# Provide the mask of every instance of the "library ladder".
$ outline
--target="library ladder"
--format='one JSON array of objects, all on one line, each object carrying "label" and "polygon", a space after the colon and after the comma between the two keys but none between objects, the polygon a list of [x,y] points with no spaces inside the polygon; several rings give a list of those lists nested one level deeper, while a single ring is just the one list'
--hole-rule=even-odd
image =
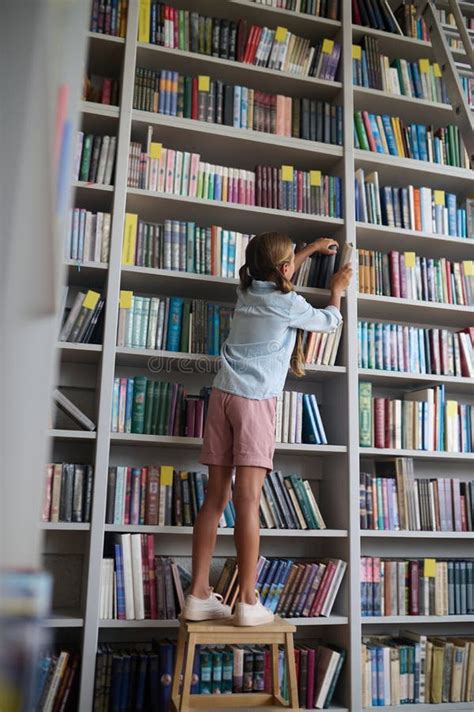
[{"label": "library ladder", "polygon": [[[434,54],[443,74],[449,96],[454,112],[454,120],[459,129],[468,153],[471,167],[474,167],[474,126],[473,113],[466,98],[461,85],[458,67],[457,67],[442,24],[437,13],[433,0],[414,0],[417,10],[417,15],[422,15],[429,30]],[[461,13],[458,0],[447,0],[449,9],[453,14],[456,24],[456,28],[463,43],[465,55],[462,60],[469,66],[469,70],[474,69],[474,52],[472,43]]]}]

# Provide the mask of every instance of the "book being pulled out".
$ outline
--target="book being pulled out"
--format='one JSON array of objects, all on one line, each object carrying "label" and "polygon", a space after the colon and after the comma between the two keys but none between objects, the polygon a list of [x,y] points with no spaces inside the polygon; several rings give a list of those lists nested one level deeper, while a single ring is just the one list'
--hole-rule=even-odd
[{"label": "book being pulled out", "polygon": [[53,401],[62,411],[68,415],[78,424],[83,428],[90,431],[94,431],[96,428],[96,424],[78,407],[57,388],[55,388],[53,392]]}]

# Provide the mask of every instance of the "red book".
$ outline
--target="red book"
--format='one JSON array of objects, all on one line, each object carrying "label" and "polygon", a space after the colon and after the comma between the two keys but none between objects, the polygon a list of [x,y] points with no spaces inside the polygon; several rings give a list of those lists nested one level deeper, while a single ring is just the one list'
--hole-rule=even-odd
[{"label": "red book", "polygon": [[255,25],[252,25],[246,39],[245,47],[242,62],[245,63],[249,63],[255,35],[259,28]]},{"label": "red book", "polygon": [[353,23],[356,24],[361,25],[362,21],[360,12],[357,0],[352,0],[352,15]]},{"label": "red book", "polygon": [[150,599],[150,587],[149,568],[147,552],[147,535],[142,534],[140,540],[141,545],[142,561],[143,596],[144,600],[144,613],[145,619],[150,619],[151,614]]},{"label": "red book", "polygon": [[262,204],[261,178],[261,166],[256,166],[255,171],[255,204],[260,207]]},{"label": "red book", "polygon": [[254,64],[255,59],[257,51],[263,31],[263,27],[256,27],[256,30],[254,34],[253,40],[250,47],[248,63],[250,64]]},{"label": "red book", "polygon": [[193,76],[192,83],[191,109],[191,118],[197,121],[198,115],[198,78]]},{"label": "red book", "polygon": [[320,614],[330,586],[336,570],[336,565],[334,561],[328,560],[326,569],[324,575],[317,593],[310,613],[310,617],[318,617]]},{"label": "red book", "polygon": [[101,95],[101,104],[111,104],[111,88],[112,84],[111,79],[105,78],[103,80]]},{"label": "red book", "polygon": [[271,168],[272,178],[272,191],[273,189],[272,199],[273,207],[278,210],[280,206],[279,199],[280,192],[279,191],[279,169],[276,167]]},{"label": "red book", "polygon": [[188,399],[186,402],[186,428],[185,432],[187,437],[195,437],[195,407],[196,401],[193,399]]},{"label": "red book", "polygon": [[400,296],[403,298],[407,298],[407,280],[405,262],[405,257],[403,253],[395,253],[398,255],[399,265],[399,271],[400,279],[399,283],[400,291]]},{"label": "red book", "polygon": [[398,261],[399,256],[398,252],[393,251],[389,253],[390,269],[391,292],[391,296],[396,297],[401,297],[400,284],[400,278],[399,259]]},{"label": "red book", "polygon": [[157,604],[157,585],[155,569],[154,554],[154,536],[151,534],[147,535],[147,558],[149,578],[150,594],[150,613],[151,619],[157,619],[158,615]]},{"label": "red book", "polygon": [[159,493],[159,469],[155,466],[150,466],[148,470],[145,511],[145,525],[156,526],[158,523]]},{"label": "red book", "polygon": [[451,280],[451,276],[453,268],[453,264],[446,260],[444,264],[445,264],[446,279],[447,291],[447,298],[449,303],[453,304],[452,284]]},{"label": "red book", "polygon": [[296,678],[297,682],[299,682],[300,674],[300,660],[301,652],[300,648],[295,648],[294,650],[295,664],[296,674]]},{"label": "red book", "polygon": [[145,524],[146,508],[147,483],[148,475],[148,467],[142,467],[141,470],[140,493],[139,508],[139,524],[143,525]]},{"label": "red book", "polygon": [[380,448],[385,448],[385,398],[379,397],[374,397],[374,437],[375,447]]},{"label": "red book", "polygon": [[316,652],[314,648],[310,648],[308,651],[307,685],[306,706],[305,704],[306,709],[311,709],[313,705],[314,697],[314,690],[315,668],[315,664]]},{"label": "red book", "polygon": [[409,615],[419,615],[419,561],[409,561],[409,579],[410,583],[409,590]]},{"label": "red book", "polygon": [[261,201],[260,205],[263,207],[270,207],[268,200],[267,177],[267,166],[261,166],[261,178],[260,176],[261,184]]},{"label": "red book", "polygon": [[127,466],[126,471],[125,498],[124,524],[131,524],[130,517],[131,500],[132,480],[132,468]]},{"label": "red book", "polygon": [[420,188],[413,188],[414,200],[414,210],[415,226],[415,230],[420,231],[422,227],[421,222],[421,217],[420,194]]},{"label": "red book", "polygon": [[173,18],[173,47],[178,49],[179,43],[179,12],[177,8],[172,8]]},{"label": "red book", "polygon": [[272,208],[276,207],[273,201],[273,170],[271,166],[265,166],[264,170],[266,174],[266,203],[267,207]]},{"label": "red book", "polygon": [[240,19],[238,23],[237,29],[236,50],[236,62],[243,62],[244,60],[245,49],[247,40],[247,21],[244,19]]},{"label": "red book", "polygon": [[384,419],[385,441],[385,447],[388,448],[392,447],[391,438],[391,401],[388,397],[384,399],[385,405]]},{"label": "red book", "polygon": [[370,124],[370,120],[367,111],[362,111],[361,113],[366,133],[366,134],[370,149],[372,152],[376,152],[376,145],[375,140],[373,136],[372,131]]},{"label": "red book", "polygon": [[204,431],[204,401],[200,399],[195,401],[195,437],[203,437]]}]

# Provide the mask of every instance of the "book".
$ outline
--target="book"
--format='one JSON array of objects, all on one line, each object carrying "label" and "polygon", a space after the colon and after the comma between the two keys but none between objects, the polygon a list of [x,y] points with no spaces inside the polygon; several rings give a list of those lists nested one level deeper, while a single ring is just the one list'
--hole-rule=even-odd
[{"label": "book", "polygon": [[338,0],[327,3],[320,3],[313,0],[252,0],[258,4],[274,7],[301,13],[335,20],[339,19],[340,6]]},{"label": "book", "polygon": [[90,31],[114,36],[124,38],[126,34],[128,5],[128,0],[98,0],[93,0],[91,10]]},{"label": "book", "polygon": [[284,391],[282,399],[277,399],[276,427],[279,422],[283,424],[281,430],[276,428],[276,442],[291,443],[327,444],[327,439],[315,396],[296,392]]},{"label": "book", "polygon": [[94,431],[96,427],[95,423],[79,408],[56,387],[53,391],[53,402],[66,414],[85,430]]},{"label": "book", "polygon": [[51,463],[46,466],[46,472],[43,495],[42,522],[69,522],[86,523],[90,521],[91,504],[90,500],[93,483],[93,466],[89,465],[65,463]]},{"label": "book", "polygon": [[91,134],[87,134],[82,137],[79,131],[77,141],[77,160],[76,165],[77,169],[73,176],[73,180],[77,180],[105,185],[113,185],[112,176],[115,159],[116,137],[108,136],[95,136]]},{"label": "book", "polygon": [[74,705],[77,700],[79,654],[74,651],[63,649],[54,649],[52,650],[42,650],[36,664],[35,709],[45,710],[50,709],[64,710],[69,705]]},{"label": "book", "polygon": [[98,262],[107,263],[109,258],[111,221],[111,213],[94,212],[81,208],[70,209],[68,237],[65,247],[65,258],[81,262]]},{"label": "book", "polygon": [[65,305],[61,328],[59,335],[58,340],[63,342],[80,343],[98,343],[102,335],[104,310],[105,300],[100,293],[93,290],[88,290],[85,292],[69,287],[66,292],[64,301]]},{"label": "book", "polygon": [[82,99],[91,102],[117,106],[119,105],[120,83],[118,79],[112,78],[92,73],[85,75],[82,84]]}]

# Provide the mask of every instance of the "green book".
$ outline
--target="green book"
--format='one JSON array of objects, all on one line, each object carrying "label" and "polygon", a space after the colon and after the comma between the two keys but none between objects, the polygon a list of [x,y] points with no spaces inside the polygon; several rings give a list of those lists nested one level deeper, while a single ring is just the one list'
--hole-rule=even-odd
[{"label": "green book", "polygon": [[362,112],[358,111],[354,113],[354,121],[357,135],[361,149],[365,150],[369,150],[369,145],[364,124],[362,117]]},{"label": "green book", "polygon": [[185,41],[185,10],[179,10],[179,23],[178,46],[180,50],[186,50]]},{"label": "green book", "polygon": [[154,391],[155,381],[151,380],[147,380],[146,389],[145,405],[144,422],[144,434],[152,434],[152,417],[154,397]]},{"label": "green book", "polygon": [[169,416],[169,413],[171,390],[172,383],[164,383],[164,385],[159,408],[158,424],[157,435],[168,435],[167,428]]},{"label": "green book", "polygon": [[361,447],[372,447],[372,384],[367,382],[359,382],[359,443]]},{"label": "green book", "polygon": [[82,153],[80,169],[79,178],[82,181],[89,181],[90,162],[91,163],[92,148],[94,136],[91,134],[85,134],[83,142]]},{"label": "green book", "polygon": [[157,430],[159,407],[161,396],[162,387],[164,384],[158,381],[154,383],[153,394],[153,398],[151,418],[151,425],[150,434],[157,434]]},{"label": "green book", "polygon": [[190,315],[191,305],[189,301],[185,301],[183,307],[183,312],[181,334],[180,347],[180,351],[186,353],[189,351],[189,337]]},{"label": "green book", "polygon": [[184,79],[183,95],[184,93],[183,102],[183,118],[191,118],[192,108],[192,77],[185,76]]},{"label": "green book", "polygon": [[145,402],[147,379],[145,376],[136,376],[134,379],[133,404],[132,413],[132,424],[131,433],[144,433]]},{"label": "green book", "polygon": [[309,527],[313,529],[319,529],[318,525],[311,508],[306,491],[299,477],[293,474],[294,475],[289,475],[289,479],[301,508],[305,519]]}]

